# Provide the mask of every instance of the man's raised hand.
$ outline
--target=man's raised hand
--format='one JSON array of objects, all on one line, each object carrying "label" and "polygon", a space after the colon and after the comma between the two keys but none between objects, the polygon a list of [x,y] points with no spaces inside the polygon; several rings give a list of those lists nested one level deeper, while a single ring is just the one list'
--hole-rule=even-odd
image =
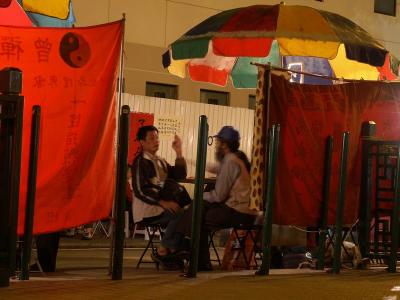
[{"label": "man's raised hand", "polygon": [[175,135],[174,138],[174,140],[172,144],[172,148],[173,148],[177,155],[177,157],[182,157],[182,142],[179,136],[177,135]]}]

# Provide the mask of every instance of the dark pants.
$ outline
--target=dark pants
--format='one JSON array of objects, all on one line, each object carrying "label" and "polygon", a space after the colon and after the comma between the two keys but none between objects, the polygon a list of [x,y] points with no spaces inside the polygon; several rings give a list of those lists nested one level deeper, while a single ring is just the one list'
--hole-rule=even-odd
[{"label": "dark pants", "polygon": [[[243,224],[253,224],[256,216],[247,214],[241,213],[229,207],[223,203],[210,203],[204,200],[203,204],[202,219],[199,250],[199,266],[204,266],[210,264],[210,257],[208,241],[209,234],[213,230],[234,227]],[[176,230],[187,237],[191,237],[192,209],[192,205],[186,211],[181,221],[177,226]]]},{"label": "dark pants", "polygon": [[172,213],[168,211],[164,211],[161,215],[153,217],[144,218],[141,223],[150,225],[153,224],[153,225],[158,224],[164,227],[165,225],[165,231],[163,237],[161,241],[161,245],[167,248],[174,250],[178,250],[182,247],[183,237],[182,235],[176,232],[176,227],[180,222],[184,214],[182,209],[179,213]]},{"label": "dark pants", "polygon": [[56,266],[56,260],[58,251],[60,234],[61,233],[57,232],[53,233],[37,235],[36,238],[37,253],[39,262],[44,272],[55,272]]}]

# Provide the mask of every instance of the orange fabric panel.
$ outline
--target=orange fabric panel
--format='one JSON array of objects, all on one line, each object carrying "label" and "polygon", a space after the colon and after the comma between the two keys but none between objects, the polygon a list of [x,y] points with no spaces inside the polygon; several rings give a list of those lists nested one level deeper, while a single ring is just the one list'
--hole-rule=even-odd
[{"label": "orange fabric panel", "polygon": [[229,71],[225,69],[215,69],[209,66],[203,65],[195,65],[189,64],[188,68],[190,77],[193,81],[207,82],[215,84],[221,86],[226,86],[228,79]]},{"label": "orange fabric panel", "polygon": [[395,80],[398,78],[398,74],[395,74],[392,69],[391,67],[391,63],[390,54],[387,54],[384,65],[381,67],[377,67],[377,68],[379,72],[379,79],[382,80]]},{"label": "orange fabric panel", "polygon": [[317,226],[320,219],[322,198],[323,173],[325,146],[327,135],[334,135],[334,145],[332,167],[331,190],[329,202],[329,224],[334,224],[338,193],[340,156],[342,141],[342,135],[344,131],[350,131],[350,138],[345,201],[345,224],[353,224],[358,217],[361,170],[361,144],[360,135],[362,122],[372,120],[376,122],[377,128],[376,136],[381,139],[390,140],[400,140],[400,83],[364,82],[327,86],[293,84],[278,76],[272,76],[272,82],[270,110],[270,124],[279,123],[281,127],[280,144],[278,159],[274,223],[284,225]]},{"label": "orange fabric panel", "polygon": [[32,105],[40,105],[42,109],[34,225],[34,233],[50,232],[97,220],[108,216],[111,210],[115,187],[115,145],[116,114],[115,91],[121,41],[122,21],[108,24],[84,28],[24,28],[0,26],[0,68],[12,66],[21,69],[23,73],[23,88],[22,93],[25,97],[23,131],[19,222],[18,232],[22,234],[25,212]]}]

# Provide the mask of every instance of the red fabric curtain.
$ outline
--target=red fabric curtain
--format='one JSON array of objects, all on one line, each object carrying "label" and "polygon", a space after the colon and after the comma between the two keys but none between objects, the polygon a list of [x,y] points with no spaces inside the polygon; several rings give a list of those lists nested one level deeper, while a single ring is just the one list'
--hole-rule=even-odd
[{"label": "red fabric curtain", "polygon": [[34,233],[52,232],[107,217],[111,210],[115,186],[115,149],[116,107],[115,98],[116,76],[121,43],[122,21],[103,25],[85,28],[25,28],[0,26],[0,67],[17,67],[23,71],[23,88],[22,93],[25,97],[23,132],[19,224],[18,231],[22,234],[25,214],[31,119],[33,105],[40,105],[42,109],[36,198],[34,224]]},{"label": "red fabric curtain", "polygon": [[138,140],[136,138],[137,133],[140,127],[148,125],[153,125],[154,123],[154,115],[149,113],[133,112],[130,115],[130,123],[129,140],[128,163],[132,164],[134,159],[141,149],[140,148],[140,144]]},{"label": "red fabric curtain", "polygon": [[326,139],[328,135],[334,135],[334,146],[331,188],[329,207],[329,223],[334,224],[338,192],[339,166],[343,131],[350,131],[350,145],[348,162],[345,205],[345,223],[352,224],[358,216],[361,166],[361,142],[360,137],[362,121],[374,120],[377,124],[377,138],[389,140],[400,140],[400,83],[368,82],[350,83],[328,86],[303,85],[290,83],[282,77],[272,76],[272,83],[270,109],[270,124],[277,123],[281,124],[281,134],[277,173],[276,199],[274,223],[279,224],[304,225],[318,225],[321,211],[324,157]]}]

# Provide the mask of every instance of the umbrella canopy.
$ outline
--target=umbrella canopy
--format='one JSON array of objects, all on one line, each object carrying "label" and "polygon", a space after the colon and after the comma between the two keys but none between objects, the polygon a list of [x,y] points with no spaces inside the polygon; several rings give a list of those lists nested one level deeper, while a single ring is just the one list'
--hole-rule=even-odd
[{"label": "umbrella canopy", "polygon": [[28,16],[27,16],[25,12],[16,0],[0,0],[0,25],[23,26],[25,26],[32,27],[32,23]]},{"label": "umbrella canopy", "polygon": [[75,16],[73,10],[73,4],[71,0],[44,0],[40,1],[34,0],[18,0],[29,17],[33,22],[36,26],[43,27],[72,27],[75,22]]},{"label": "umbrella canopy", "polygon": [[50,17],[61,19],[67,19],[69,15],[72,0],[39,0],[41,1],[35,0],[19,0],[21,3],[24,10],[31,13],[35,13]]},{"label": "umbrella canopy", "polygon": [[[69,4],[69,10],[68,17],[65,19],[54,17],[49,16],[37,13],[29,12],[27,12],[27,14],[34,23],[36,25],[40,27],[63,27],[65,28],[72,27],[76,20],[74,15],[72,1]],[[38,5],[43,5],[42,3],[38,3]]]},{"label": "umbrella canopy", "polygon": [[[369,34],[358,25],[340,15],[304,6],[291,6],[281,4],[277,5],[257,5],[224,11],[209,18],[193,28],[169,46],[169,51],[163,55],[163,64],[171,73],[185,78],[187,69],[192,80],[203,81],[225,86],[230,75],[235,88],[256,88],[257,71],[254,66],[250,66],[250,62],[265,63],[328,76],[342,77],[348,79],[370,79],[374,80],[383,79],[392,80],[397,78],[397,72],[394,67],[397,63],[384,47]],[[316,83],[307,81],[312,79],[304,76],[298,79],[305,83]]]}]

